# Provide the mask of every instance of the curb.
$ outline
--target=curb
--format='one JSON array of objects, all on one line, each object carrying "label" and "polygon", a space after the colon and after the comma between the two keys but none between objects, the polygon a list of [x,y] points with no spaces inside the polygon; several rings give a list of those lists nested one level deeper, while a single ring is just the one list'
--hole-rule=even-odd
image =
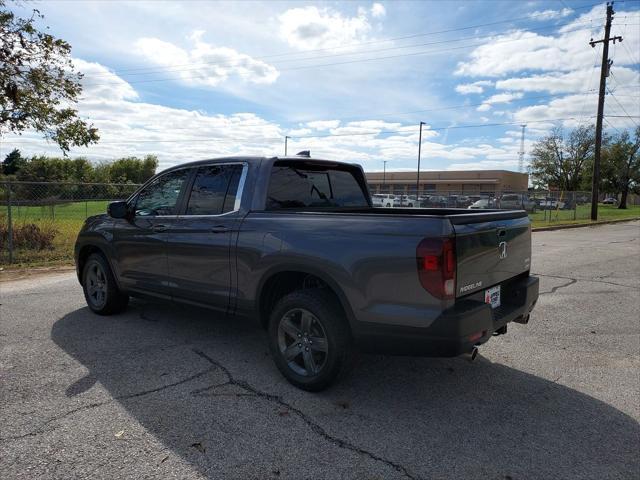
[{"label": "curb", "polygon": [[614,224],[619,223],[636,221],[640,220],[640,217],[636,217],[632,218],[624,219],[619,219],[604,221],[598,221],[591,223],[570,224],[551,226],[537,227],[533,227],[532,230],[533,232],[544,231],[552,231],[556,230],[577,228],[592,227],[596,227],[601,225]]}]

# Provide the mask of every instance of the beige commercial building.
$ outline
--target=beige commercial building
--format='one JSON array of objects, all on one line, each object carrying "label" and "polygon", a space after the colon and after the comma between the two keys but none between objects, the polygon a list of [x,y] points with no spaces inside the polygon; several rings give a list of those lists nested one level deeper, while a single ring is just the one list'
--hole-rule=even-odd
[{"label": "beige commercial building", "polygon": [[[464,194],[526,191],[528,187],[528,174],[501,170],[484,170],[482,171],[426,171],[420,173],[420,193],[427,192],[448,192]],[[367,172],[366,176],[372,193],[415,193],[417,172],[413,171],[407,171],[401,172],[395,171],[393,172]]]}]

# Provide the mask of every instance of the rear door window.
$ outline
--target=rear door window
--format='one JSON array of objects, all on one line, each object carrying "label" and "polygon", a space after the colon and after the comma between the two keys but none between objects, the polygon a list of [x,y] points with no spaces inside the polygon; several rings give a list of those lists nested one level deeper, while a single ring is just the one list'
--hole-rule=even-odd
[{"label": "rear door window", "polygon": [[330,165],[326,166],[318,164],[311,165],[302,163],[298,166],[289,162],[276,162],[272,170],[266,204],[268,210],[292,208],[353,207],[369,207],[366,194],[351,169]]},{"label": "rear door window", "polygon": [[230,165],[211,165],[198,168],[193,184],[187,205],[185,215],[218,215],[235,210],[236,200],[236,196],[243,167],[241,164],[232,164]]}]

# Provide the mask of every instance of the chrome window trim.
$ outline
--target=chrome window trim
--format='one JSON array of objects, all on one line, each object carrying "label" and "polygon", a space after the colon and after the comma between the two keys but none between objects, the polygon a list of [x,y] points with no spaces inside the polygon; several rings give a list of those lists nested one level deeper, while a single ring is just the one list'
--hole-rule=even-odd
[{"label": "chrome window trim", "polygon": [[[216,162],[195,166],[188,166],[175,168],[168,172],[159,175],[142,186],[139,191],[134,194],[128,201],[136,199],[139,193],[154,180],[173,172],[185,169],[190,169],[195,170],[197,176],[197,170],[202,167],[230,165],[242,165],[243,169],[239,181],[233,210],[219,214],[214,214],[190,215],[186,214],[180,215],[163,215],[135,216],[133,218],[144,218],[148,219],[155,218],[173,219],[186,218],[200,218],[221,217],[239,211],[241,205],[241,201],[248,172],[248,162],[236,161],[232,162]],[[189,199],[191,193],[189,191]]]}]

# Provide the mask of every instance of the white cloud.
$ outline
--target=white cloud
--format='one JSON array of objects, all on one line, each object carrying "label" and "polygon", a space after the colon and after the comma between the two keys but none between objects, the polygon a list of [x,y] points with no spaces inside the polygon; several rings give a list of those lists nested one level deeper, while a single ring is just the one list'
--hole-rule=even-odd
[{"label": "white cloud", "polygon": [[504,103],[509,103],[513,100],[522,98],[524,94],[520,93],[499,93],[492,96],[485,100],[485,103],[493,104]]},{"label": "white cloud", "polygon": [[192,49],[188,51],[173,44],[156,38],[139,38],[135,44],[136,53],[143,56],[150,62],[162,67],[166,67],[166,73],[189,85],[215,87],[231,77],[236,77],[245,82],[260,84],[270,84],[277,80],[279,73],[275,67],[231,48],[214,46],[202,40],[204,32],[196,31],[189,38],[194,44]]},{"label": "white cloud", "polygon": [[372,17],[377,18],[384,17],[386,14],[386,10],[384,6],[382,4],[378,3],[374,3],[371,8],[371,13]]},{"label": "white cloud", "polygon": [[456,92],[464,95],[469,94],[478,94],[483,93],[484,89],[483,87],[487,86],[491,86],[493,82],[485,80],[481,80],[483,81],[479,81],[467,84],[460,84],[455,87]]},{"label": "white cloud", "polygon": [[311,128],[317,130],[327,130],[338,127],[340,123],[340,120],[326,120],[322,121],[317,121],[307,122],[306,125]]},{"label": "white cloud", "polygon": [[137,99],[138,95],[131,85],[101,64],[90,62],[75,58],[73,63],[77,71],[83,74],[84,78],[81,82],[83,86],[83,97],[88,97],[101,98],[105,100]]},{"label": "white cloud", "polygon": [[[599,56],[600,48],[592,49],[587,45],[590,38],[601,38],[603,33],[601,22],[592,20],[604,17],[603,7],[599,5],[560,29],[547,35],[542,35],[524,30],[518,30],[488,38],[484,45],[475,48],[469,55],[468,59],[459,63],[454,73],[470,77],[500,77],[521,72],[530,73],[536,71],[561,73],[583,70],[589,66],[599,65]],[[617,46],[614,61],[617,66],[634,64],[638,58],[628,53],[640,51],[640,30],[636,28],[627,28],[618,26],[624,33],[625,46]],[[631,24],[638,19],[638,11],[618,11],[615,18]]]},{"label": "white cloud", "polygon": [[476,110],[481,112],[490,110],[492,105],[497,104],[509,104],[512,100],[519,99],[523,97],[523,93],[498,93],[500,94],[495,94],[485,100]]},{"label": "white cloud", "polygon": [[[514,121],[521,123],[532,121],[538,122],[542,120],[548,120],[552,122],[556,119],[566,119],[561,122],[566,128],[573,128],[579,125],[596,123],[594,117],[597,107],[597,92],[587,95],[570,95],[550,101],[546,104],[527,106],[516,111],[514,115]],[[630,128],[638,121],[625,118],[620,118],[616,116],[640,115],[640,105],[634,96],[619,95],[614,98],[609,94],[605,99],[605,115],[608,125],[612,125],[618,128]],[[540,129],[540,123],[534,124]]]},{"label": "white cloud", "polygon": [[535,11],[529,14],[528,13],[528,17],[534,20],[541,21],[553,20],[554,19],[563,18],[573,13],[573,10],[569,8],[564,8],[560,10],[549,9],[542,11]]},{"label": "white cloud", "polygon": [[[552,72],[545,74],[502,80],[496,82],[496,89],[530,91],[547,91],[553,94],[558,93],[575,93],[597,88],[599,77],[599,68],[594,67],[587,69],[576,70],[568,73]],[[618,83],[622,85],[635,84],[640,84],[640,76],[638,72],[629,68],[623,67],[613,67],[612,69]]]},{"label": "white cloud", "polygon": [[518,160],[516,156],[516,159],[499,161],[493,160],[487,160],[476,162],[454,163],[448,166],[446,170],[506,170],[517,171],[518,165]]},{"label": "white cloud", "polygon": [[[280,28],[280,35],[291,47],[301,50],[324,48],[335,48],[365,40],[371,28],[366,9],[359,9],[355,17],[348,17],[339,12],[328,7],[320,8],[313,6],[306,6],[289,9],[279,16]],[[374,10],[379,15],[381,9],[374,6],[378,5],[384,10],[383,6],[375,3],[371,12],[374,17]]]}]

